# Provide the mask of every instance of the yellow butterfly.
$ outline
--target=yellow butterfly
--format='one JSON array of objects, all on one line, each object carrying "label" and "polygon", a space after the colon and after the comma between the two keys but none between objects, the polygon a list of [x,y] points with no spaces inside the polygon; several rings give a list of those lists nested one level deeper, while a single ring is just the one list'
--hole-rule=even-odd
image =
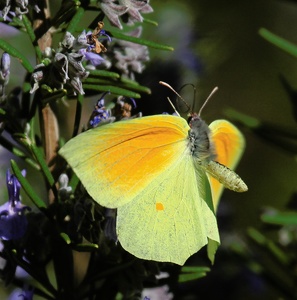
[{"label": "yellow butterfly", "polygon": [[[237,174],[226,167],[233,168],[240,158],[244,148],[244,138],[237,128],[227,121],[219,120],[212,123],[209,128],[198,115],[193,115],[189,125],[183,118],[169,115],[156,115],[112,123],[85,132],[72,139],[62,147],[58,153],[64,157],[75,172],[93,199],[101,205],[108,208],[117,208],[117,235],[122,247],[137,257],[142,259],[176,263],[182,266],[189,257],[211,241],[216,245],[220,241],[214,209],[224,186],[217,179],[234,190],[241,191],[247,190],[246,186]],[[207,172],[216,178],[207,179]],[[208,253],[211,260],[215,253]],[[212,192],[213,203],[210,201]]]}]

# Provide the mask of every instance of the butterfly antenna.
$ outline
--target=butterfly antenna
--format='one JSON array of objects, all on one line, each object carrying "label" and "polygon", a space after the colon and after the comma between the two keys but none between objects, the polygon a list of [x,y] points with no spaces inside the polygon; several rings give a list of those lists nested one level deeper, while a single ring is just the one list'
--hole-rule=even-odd
[{"label": "butterfly antenna", "polygon": [[165,86],[170,89],[182,100],[189,110],[191,109],[187,102],[183,99],[181,95],[178,94],[180,93],[178,93],[168,84],[162,81],[158,81],[160,82],[158,83],[164,86]]},{"label": "butterfly antenna", "polygon": [[193,102],[192,107],[190,111],[192,112],[194,111],[194,107],[196,96],[196,89],[195,85],[190,83],[187,83],[185,84],[180,88],[179,93],[183,90],[182,89],[186,87],[187,86],[191,86],[193,89]]},{"label": "butterfly antenna", "polygon": [[203,104],[198,113],[199,118],[201,114],[201,113],[203,109],[206,105],[215,92],[218,90],[218,87],[215,87],[210,94]]},{"label": "butterfly antenna", "polygon": [[180,115],[173,104],[169,97],[167,97],[167,99],[173,108],[176,114],[180,117]]}]

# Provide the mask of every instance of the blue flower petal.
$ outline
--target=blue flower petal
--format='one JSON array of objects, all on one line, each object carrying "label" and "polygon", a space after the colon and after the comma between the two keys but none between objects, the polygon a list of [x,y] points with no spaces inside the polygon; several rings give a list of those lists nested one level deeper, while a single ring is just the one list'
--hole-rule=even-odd
[{"label": "blue flower petal", "polygon": [[104,62],[104,59],[99,55],[95,53],[86,51],[84,54],[85,55],[85,59],[90,61],[94,66],[96,66],[102,63],[103,60]]},{"label": "blue flower petal", "polygon": [[[24,236],[27,229],[28,222],[25,213],[26,210],[30,210],[30,208],[22,204],[20,200],[20,190],[21,186],[19,182],[15,176],[8,170],[6,179],[9,198],[7,202],[0,207],[0,238],[6,240],[11,240],[18,239]],[[25,176],[25,170],[22,171],[23,176]]]},{"label": "blue flower petal", "polygon": [[16,214],[8,216],[3,216],[3,214],[0,218],[0,238],[4,240],[13,240],[18,239],[23,237],[26,232],[28,223],[27,219],[25,215],[21,213],[20,215]]}]

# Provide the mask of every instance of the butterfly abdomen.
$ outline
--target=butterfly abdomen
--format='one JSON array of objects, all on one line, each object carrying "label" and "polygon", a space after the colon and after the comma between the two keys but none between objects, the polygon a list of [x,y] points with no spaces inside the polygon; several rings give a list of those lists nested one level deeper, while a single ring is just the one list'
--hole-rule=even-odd
[{"label": "butterfly abdomen", "polygon": [[221,164],[215,161],[210,161],[209,163],[204,166],[207,172],[221,183],[227,188],[236,192],[244,192],[248,190],[247,186],[240,177],[240,176],[230,169],[224,165]]}]

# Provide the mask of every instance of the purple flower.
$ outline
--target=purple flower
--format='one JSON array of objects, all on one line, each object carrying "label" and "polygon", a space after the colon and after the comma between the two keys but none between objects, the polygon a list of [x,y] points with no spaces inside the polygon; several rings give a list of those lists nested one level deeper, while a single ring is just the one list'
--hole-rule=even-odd
[{"label": "purple flower", "polygon": [[[114,62],[114,67],[118,69],[122,74],[129,78],[133,80],[135,79],[134,73],[142,73],[145,66],[144,65],[145,62],[149,61],[149,54],[147,46],[145,46],[130,42],[122,40],[118,40],[110,47],[110,51],[104,56]],[[126,34],[133,37],[140,37],[142,32],[142,28],[138,27],[132,31]]]},{"label": "purple flower", "polygon": [[[90,60],[91,63],[95,66],[101,64],[104,59],[100,56],[98,54],[102,52],[103,53],[107,51],[106,47],[100,42],[107,39],[110,43],[112,41],[111,37],[102,29],[104,27],[104,23],[101,21],[100,23],[99,21],[97,26],[93,32],[89,32],[85,34],[85,38],[86,42],[84,43],[88,45],[88,47],[79,51],[83,51],[84,55],[85,55],[85,59]],[[102,37],[103,35],[104,37],[99,40],[99,37]]]},{"label": "purple flower", "polygon": [[112,25],[121,29],[122,29],[122,26],[119,20],[119,17],[127,12],[129,8],[128,7],[124,5],[120,5],[115,3],[115,0],[102,0],[100,4],[101,8],[105,15],[109,20]]},{"label": "purple flower", "polygon": [[127,12],[129,16],[127,24],[130,25],[134,25],[134,22],[143,22],[143,18],[141,14],[142,13],[149,13],[153,12],[153,10],[151,6],[149,4],[149,0],[119,0],[120,3],[128,7],[128,11]]},{"label": "purple flower", "polygon": [[26,285],[25,286],[23,290],[17,289],[15,289],[12,293],[9,298],[9,300],[32,300],[33,298],[34,293],[33,288],[30,287]]},{"label": "purple flower", "polygon": [[66,88],[69,95],[78,93],[83,95],[84,91],[82,85],[82,81],[88,77],[89,73],[82,64],[84,60],[90,61],[90,63],[94,66],[101,64],[104,59],[98,54],[107,50],[99,40],[107,39],[111,42],[111,39],[103,29],[104,23],[98,21],[98,25],[93,32],[86,33],[85,29],[76,39],[70,32],[66,32],[64,38],[54,56],[51,55],[51,51],[47,50],[48,54],[47,61],[36,66],[31,77],[31,93],[35,92],[43,83],[53,89],[59,89]]},{"label": "purple flower", "polygon": [[33,291],[27,290],[25,291],[23,291],[19,296],[18,295],[19,299],[24,300],[32,300],[33,298],[33,293],[34,295]]},{"label": "purple flower", "polygon": [[[0,238],[6,240],[14,240],[23,237],[27,229],[28,222],[25,215],[25,211],[31,209],[28,207],[23,205],[20,200],[20,190],[21,186],[19,182],[16,177],[12,173],[11,175],[8,169],[7,174],[7,179],[6,179],[9,198],[7,202],[0,207]],[[23,176],[25,176],[25,170],[22,171]]]},{"label": "purple flower", "polygon": [[90,61],[93,66],[97,66],[102,63],[103,60],[104,62],[104,59],[99,55],[95,53],[86,51],[85,49],[83,52],[83,54],[86,60]]},{"label": "purple flower", "polygon": [[90,118],[89,124],[94,128],[105,123],[110,123],[114,121],[115,119],[116,118],[111,116],[111,112],[110,110],[105,108],[104,103],[104,96],[109,92],[105,93],[104,93],[102,97],[98,100],[94,110]]},{"label": "purple flower", "polygon": [[101,9],[112,25],[121,29],[122,27],[119,17],[127,14],[128,17],[126,21],[127,25],[132,25],[136,22],[142,22],[143,20],[141,13],[151,13],[153,10],[149,4],[149,0],[117,0],[119,1],[111,0],[100,0],[100,5]]},{"label": "purple flower", "polygon": [[21,0],[7,0],[1,2],[5,2],[4,6],[2,6],[2,10],[0,10],[0,16],[2,16],[5,22],[6,20],[12,20],[8,17],[7,16],[9,12],[12,16],[16,16],[21,19],[22,19],[22,15],[27,14],[29,11],[28,6],[31,6],[38,14],[40,11],[40,9],[36,3],[35,2],[37,1]]}]

